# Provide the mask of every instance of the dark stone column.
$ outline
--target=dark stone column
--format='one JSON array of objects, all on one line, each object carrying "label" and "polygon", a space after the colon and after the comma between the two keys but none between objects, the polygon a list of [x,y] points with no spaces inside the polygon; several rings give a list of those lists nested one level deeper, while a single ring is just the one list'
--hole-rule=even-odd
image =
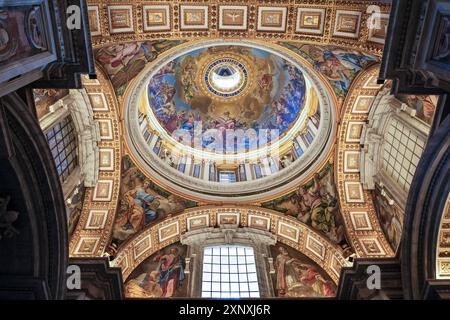
[{"label": "dark stone column", "polygon": [[400,255],[404,294],[406,299],[419,299],[435,297],[449,288],[447,283],[441,281],[435,286],[436,252],[441,217],[450,187],[450,103],[447,95],[450,91],[450,2],[443,0],[398,0],[393,3],[380,76],[382,80],[390,79],[394,81],[393,94],[401,93],[414,94],[441,94],[428,142],[417,168],[410,190],[405,211],[404,227]]},{"label": "dark stone column", "polygon": [[[368,300],[399,299],[403,298],[400,263],[397,258],[392,258],[388,259],[356,259],[352,268],[347,267],[342,269],[339,282],[337,294],[337,299],[344,300]],[[370,266],[375,266],[379,268],[380,284],[380,288],[369,288],[367,284],[372,273],[368,271]]]},{"label": "dark stone column", "polygon": [[53,159],[46,140],[34,115],[25,101],[21,99],[16,92],[0,98],[0,197],[4,203],[0,207],[0,299],[62,299],[64,295],[65,272],[68,258],[68,246],[64,199]]},{"label": "dark stone column", "polygon": [[81,289],[67,290],[66,299],[77,299],[110,300],[120,300],[124,298],[123,291],[123,283],[121,269],[119,268],[110,268],[108,258],[73,258],[69,260],[69,265],[79,267],[81,272]]},{"label": "dark stone column", "polygon": [[[65,295],[68,258],[68,243],[67,226],[64,199],[58,174],[49,147],[38,122],[31,87],[50,88],[79,88],[81,85],[80,74],[94,74],[94,68],[87,13],[87,4],[85,0],[44,0],[39,3],[32,1],[18,5],[13,3],[0,5],[1,9],[7,11],[30,10],[26,12],[39,12],[38,17],[42,17],[42,23],[39,35],[43,43],[38,51],[35,45],[12,29],[7,31],[11,42],[27,44],[33,53],[26,57],[12,55],[3,61],[0,72],[3,76],[0,87],[0,299],[63,299]],[[80,13],[81,28],[69,30],[67,26],[67,8],[72,5],[77,5]]]}]

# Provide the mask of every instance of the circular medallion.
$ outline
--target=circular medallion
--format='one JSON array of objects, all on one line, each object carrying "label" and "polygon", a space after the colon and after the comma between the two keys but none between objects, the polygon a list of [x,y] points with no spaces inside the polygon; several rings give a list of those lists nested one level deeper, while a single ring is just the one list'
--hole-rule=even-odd
[{"label": "circular medallion", "polygon": [[248,83],[248,72],[244,64],[233,58],[222,58],[216,60],[209,64],[205,71],[204,78],[206,86],[211,93],[220,97],[233,97],[240,94],[244,90]]}]

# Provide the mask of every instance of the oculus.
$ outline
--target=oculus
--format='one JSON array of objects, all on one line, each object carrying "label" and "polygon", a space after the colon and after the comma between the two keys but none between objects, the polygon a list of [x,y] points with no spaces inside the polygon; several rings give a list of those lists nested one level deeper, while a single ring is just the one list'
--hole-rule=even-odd
[{"label": "oculus", "polygon": [[229,58],[224,58],[215,61],[209,65],[205,73],[205,84],[212,93],[222,97],[231,97],[240,94],[247,84],[248,80],[248,75],[247,70],[243,64],[236,60]]}]

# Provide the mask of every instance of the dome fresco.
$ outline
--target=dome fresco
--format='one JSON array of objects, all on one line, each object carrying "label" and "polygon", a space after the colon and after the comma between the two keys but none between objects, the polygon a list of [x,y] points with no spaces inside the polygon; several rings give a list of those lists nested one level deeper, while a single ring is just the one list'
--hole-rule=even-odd
[{"label": "dome fresco", "polygon": [[[305,106],[306,96],[306,83],[302,72],[292,64],[279,56],[260,49],[241,46],[216,46],[196,50],[185,54],[164,65],[150,80],[148,86],[148,98],[151,111],[169,134],[174,134],[178,129],[191,132],[195,129],[204,134],[211,129],[217,129],[223,136],[224,147],[229,151],[239,151],[243,146],[225,146],[225,134],[227,130],[247,129],[262,130],[278,130],[277,134],[281,136],[289,130]],[[202,147],[207,148],[218,137],[209,137],[203,134]],[[258,148],[268,141],[259,141]],[[215,143],[215,151],[222,151]]]},{"label": "dome fresco", "polygon": [[255,41],[212,41],[182,45],[162,55],[142,71],[126,93],[124,114],[127,142],[136,165],[146,174],[155,176],[166,188],[193,195],[191,199],[208,194],[208,198],[230,201],[243,197],[258,198],[263,193],[272,193],[284,189],[291,189],[296,179],[309,176],[315,167],[323,163],[332,146],[335,124],[335,107],[329,87],[305,60],[281,47],[271,47]]}]

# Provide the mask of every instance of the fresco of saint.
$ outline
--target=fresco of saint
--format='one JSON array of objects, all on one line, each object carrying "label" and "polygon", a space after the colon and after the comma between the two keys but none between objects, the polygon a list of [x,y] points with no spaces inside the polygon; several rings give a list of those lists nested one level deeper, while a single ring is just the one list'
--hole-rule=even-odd
[{"label": "fresco of saint", "polygon": [[160,286],[162,290],[162,297],[172,297],[176,291],[180,286],[185,277],[184,273],[185,265],[185,259],[179,253],[178,248],[174,247],[169,249],[169,253],[167,254],[159,255],[154,258],[154,261],[158,261],[159,265],[158,269],[159,275],[157,279],[157,282]]},{"label": "fresco of saint", "polygon": [[313,179],[304,185],[300,186],[297,191],[263,204],[264,207],[282,212],[286,215],[291,216],[310,226],[327,237],[334,243],[346,246],[345,230],[339,210],[338,201],[333,176],[333,167],[329,163],[321,172],[314,175]]},{"label": "fresco of saint", "polygon": [[357,73],[372,63],[378,61],[375,57],[353,50],[346,50],[333,46],[322,46],[296,43],[294,42],[280,42],[279,44],[295,52],[303,57],[313,65],[316,70],[321,72],[330,82],[333,87],[335,92],[338,97],[344,97],[350,87],[352,80],[356,77]]},{"label": "fresco of saint", "polygon": [[133,271],[125,285],[125,296],[129,298],[161,298],[184,297],[187,295],[187,287],[185,270],[186,266],[184,254],[182,253],[186,251],[186,247],[179,244],[174,244],[158,252],[146,259]]},{"label": "fresco of saint", "polygon": [[120,44],[115,44],[110,46],[102,47],[94,53],[95,58],[104,69],[110,78],[117,95],[119,96],[123,95],[127,85],[132,80],[142,71],[146,64],[156,59],[159,54],[184,42],[180,40],[152,40],[154,41],[132,42]]},{"label": "fresco of saint", "polygon": [[290,253],[284,245],[278,244],[272,250],[273,254],[276,255],[275,262],[275,288],[277,297],[331,297],[335,296],[335,285],[331,280],[327,280],[325,276],[319,272],[319,268],[313,265],[313,262],[298,252]]},{"label": "fresco of saint", "polygon": [[385,196],[383,196],[380,188],[377,184],[374,193],[374,203],[377,215],[379,219],[382,228],[386,236],[394,251],[396,251],[399,245],[401,239],[403,227],[403,211],[396,204],[390,205],[387,200]]},{"label": "fresco of saint", "polygon": [[141,230],[148,225],[163,219],[168,216],[182,212],[185,208],[196,206],[196,203],[185,200],[177,196],[171,194],[160,188],[147,178],[134,164],[128,156],[123,158],[122,180],[119,199],[119,207],[114,226],[112,242],[118,245],[132,235]]}]

